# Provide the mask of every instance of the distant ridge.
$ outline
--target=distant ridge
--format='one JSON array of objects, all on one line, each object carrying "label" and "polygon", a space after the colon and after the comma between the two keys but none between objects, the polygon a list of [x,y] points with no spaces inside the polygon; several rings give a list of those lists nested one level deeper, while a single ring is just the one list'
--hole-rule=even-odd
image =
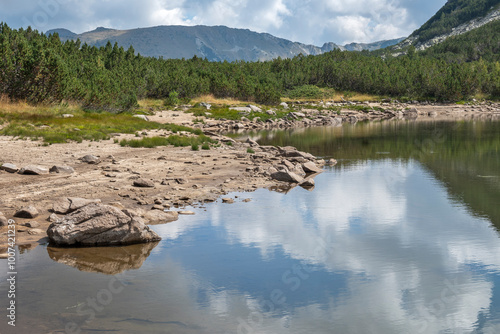
[{"label": "distant ridge", "polygon": [[291,41],[273,36],[266,33],[259,33],[244,29],[229,28],[224,26],[159,26],[148,28],[142,28],[127,30],[117,30],[100,27],[94,30],[80,34],[76,34],[66,29],[56,29],[45,32],[48,34],[58,33],[62,41],[79,39],[83,43],[98,46],[105,46],[107,42],[116,43],[126,49],[132,45],[136,52],[144,56],[184,59],[188,59],[196,56],[213,61],[234,61],[238,60],[251,61],[264,61],[279,58],[290,58],[300,54],[307,55],[318,55],[335,49],[360,51],[364,49],[373,50],[398,43],[401,39],[388,41],[384,41],[368,44],[358,44],[354,43],[344,46],[340,46],[334,43],[326,43],[321,47]]}]

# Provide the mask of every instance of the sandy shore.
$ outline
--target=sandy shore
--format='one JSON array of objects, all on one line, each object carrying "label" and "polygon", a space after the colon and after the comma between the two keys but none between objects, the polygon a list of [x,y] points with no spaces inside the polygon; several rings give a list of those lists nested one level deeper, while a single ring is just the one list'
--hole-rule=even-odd
[{"label": "sandy shore", "polygon": [[[232,144],[206,150],[194,151],[189,148],[160,147],[151,149],[122,147],[113,140],[134,137],[130,135],[122,135],[107,141],[58,144],[43,146],[40,142],[16,140],[10,137],[0,137],[1,160],[22,167],[29,165],[39,165],[48,168],[55,166],[71,166],[76,172],[69,174],[23,175],[0,170],[0,186],[2,193],[0,200],[0,211],[9,219],[22,207],[33,205],[38,209],[40,215],[33,219],[14,218],[16,222],[16,244],[22,247],[34,247],[40,242],[46,242],[46,231],[50,223],[48,219],[52,205],[57,198],[76,197],[91,199],[100,199],[103,203],[133,209],[140,215],[155,208],[181,212],[184,207],[214,201],[232,191],[252,191],[259,188],[282,187],[289,184],[273,180],[270,176],[270,168],[285,163],[286,158],[278,157],[271,148],[257,146],[244,142],[237,142],[211,132],[215,130],[223,131],[232,129],[235,121],[217,121],[205,118],[205,124],[193,123],[194,117],[181,111],[162,111],[151,117],[152,121],[174,123],[200,127],[215,138]],[[306,115],[306,120],[283,120],[272,123],[248,121],[238,122],[246,129],[322,125],[325,119],[341,118],[342,122],[354,120],[408,117],[402,113],[408,110],[408,105],[385,105],[386,112],[370,114],[344,109],[341,114],[326,115],[304,105],[294,106],[295,110]],[[475,106],[448,106],[418,105],[418,118],[425,120],[436,119],[487,119],[500,117],[500,106],[496,104]],[[0,227],[0,254],[6,250],[7,227]],[[140,178],[153,181],[155,187],[145,188],[133,186],[134,181]],[[89,154],[100,157],[100,164],[87,164],[78,159]],[[169,135],[159,129],[142,134],[146,136]],[[24,223],[36,221],[37,228],[25,227]],[[249,195],[235,200],[240,201],[253,197]],[[247,153],[248,147],[256,153]]]}]

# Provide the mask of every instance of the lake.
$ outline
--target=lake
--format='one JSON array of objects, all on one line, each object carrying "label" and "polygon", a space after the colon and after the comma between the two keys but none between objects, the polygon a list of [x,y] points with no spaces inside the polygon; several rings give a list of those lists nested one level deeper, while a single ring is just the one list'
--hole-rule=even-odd
[{"label": "lake", "polygon": [[[334,157],[339,163],[315,178],[316,187],[311,191],[296,187],[283,194],[263,189],[250,193],[232,193],[235,204],[215,203],[192,209],[197,215],[181,217],[177,222],[152,227],[163,239],[160,243],[109,248],[59,249],[42,245],[30,250],[21,250],[18,258],[17,333],[413,333],[500,333],[500,123],[493,121],[386,121],[343,126],[261,132],[248,135],[266,145],[291,145],[325,158]],[[0,292],[8,291],[3,269],[0,274]],[[0,333],[12,333],[4,318],[0,323]]]}]

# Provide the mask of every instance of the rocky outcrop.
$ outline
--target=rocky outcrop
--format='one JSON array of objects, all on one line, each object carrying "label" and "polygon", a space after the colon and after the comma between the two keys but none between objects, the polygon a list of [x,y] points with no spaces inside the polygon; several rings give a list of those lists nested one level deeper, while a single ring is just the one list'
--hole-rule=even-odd
[{"label": "rocky outcrop", "polygon": [[96,203],[92,203],[81,208],[74,212],[67,215],[61,220],[50,225],[47,231],[48,236],[52,244],[60,246],[104,246],[121,245],[141,243],[157,241],[161,239],[155,232],[149,229],[144,220],[131,214],[126,210],[120,210],[115,207]]},{"label": "rocky outcrop", "polygon": [[[500,9],[492,11],[487,15],[483,17],[472,20],[466,23],[460,25],[452,29],[451,33],[440,35],[428,40],[423,43],[419,43],[415,45],[415,48],[420,51],[424,50],[442,42],[450,37],[459,35],[464,34],[474,29],[476,29],[493,21],[500,19]],[[411,36],[406,39],[397,45],[396,50],[400,50],[415,44],[419,37],[418,35],[416,36]]]}]

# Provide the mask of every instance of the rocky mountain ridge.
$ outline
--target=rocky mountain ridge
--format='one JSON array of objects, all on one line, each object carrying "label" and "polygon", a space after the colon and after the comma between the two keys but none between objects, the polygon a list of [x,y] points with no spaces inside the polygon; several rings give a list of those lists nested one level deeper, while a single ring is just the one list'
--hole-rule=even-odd
[{"label": "rocky mountain ridge", "polygon": [[398,43],[401,39],[371,43],[353,43],[343,46],[332,43],[326,43],[320,47],[291,41],[265,33],[259,33],[244,29],[236,29],[223,26],[160,26],[156,27],[121,30],[109,29],[101,27],[89,32],[77,34],[65,29],[56,29],[45,32],[48,34],[52,34],[57,32],[62,41],[80,39],[81,42],[100,47],[106,45],[109,40],[112,44],[116,43],[126,49],[132,45],[136,52],[144,56],[184,59],[188,59],[196,56],[213,61],[234,61],[238,60],[253,61],[262,61],[271,60],[279,57],[284,58],[290,58],[300,54],[307,55],[319,55],[337,49],[353,51],[373,50]]},{"label": "rocky mountain ridge", "polygon": [[397,45],[398,48],[405,48],[414,45],[417,50],[421,51],[431,47],[442,42],[450,37],[459,35],[464,34],[470,31],[481,27],[489,23],[500,19],[500,8],[492,11],[487,15],[485,17],[477,18],[453,28],[451,33],[440,35],[435,37],[428,40],[423,43],[419,42],[415,43],[419,38],[419,35],[409,37]]}]

